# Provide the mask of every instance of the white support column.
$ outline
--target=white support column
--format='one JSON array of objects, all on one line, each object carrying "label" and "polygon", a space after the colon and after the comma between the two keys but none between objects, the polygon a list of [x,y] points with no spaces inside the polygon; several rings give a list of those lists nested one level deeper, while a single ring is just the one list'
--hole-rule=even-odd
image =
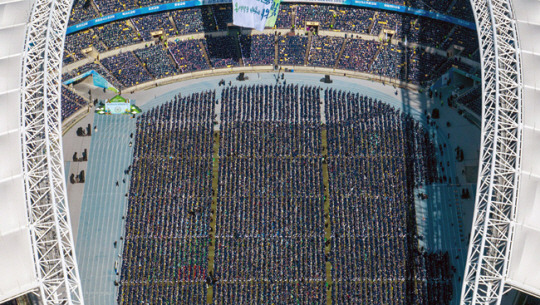
[{"label": "white support column", "polygon": [[471,0],[472,6],[476,21],[480,45],[483,88],[483,108],[482,131],[478,184],[475,211],[461,297],[461,304],[500,304],[504,290],[505,278],[507,274],[508,257],[513,231],[513,225],[519,180],[522,135],[521,64],[518,37],[510,0]]},{"label": "white support column", "polygon": [[34,5],[27,29],[24,49],[21,100],[21,115],[23,166],[27,208],[31,231],[36,271],[40,285],[39,295],[42,304],[83,304],[83,299],[70,224],[63,165],[61,128],[61,71],[65,34],[72,3],[68,0],[37,0]]}]

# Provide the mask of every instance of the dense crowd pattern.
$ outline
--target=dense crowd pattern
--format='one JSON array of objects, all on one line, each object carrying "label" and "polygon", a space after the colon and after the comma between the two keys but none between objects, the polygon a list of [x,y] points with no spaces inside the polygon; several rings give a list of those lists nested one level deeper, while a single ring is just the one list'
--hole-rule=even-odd
[{"label": "dense crowd pattern", "polygon": [[[336,31],[354,34],[366,34],[378,36],[382,32],[386,36],[445,49],[451,44],[463,45],[466,49],[465,55],[472,56],[477,52],[478,46],[476,35],[469,30],[444,22],[427,18],[392,12],[367,9],[345,6],[310,4],[299,4],[281,3],[275,29],[287,29],[306,30],[306,22],[314,22],[319,24],[319,30],[326,31]],[[188,35],[198,33],[208,33],[228,30],[228,26],[232,21],[232,9],[230,4],[199,7],[136,17],[126,21],[117,21],[99,27],[93,31],[92,39],[101,42],[99,45],[85,37],[71,38],[82,42],[73,42],[75,46],[93,44],[101,53],[104,46],[108,50],[139,42],[143,40],[148,41],[152,39],[151,32],[163,31],[163,36]],[[462,15],[463,19],[471,19],[472,14],[468,1],[455,1],[462,8],[451,11]],[[72,18],[78,18],[80,12],[91,9],[88,0],[82,7],[80,1],[75,3]],[[107,6],[113,6],[118,5],[117,1],[108,1]],[[73,58],[74,53],[70,52],[68,58]],[[96,0],[98,7],[100,1]],[[440,2],[445,1],[436,1],[432,4]],[[122,11],[121,8],[114,11]],[[76,33],[69,36],[77,36]]]},{"label": "dense crowd pattern", "polygon": [[239,35],[240,48],[244,66],[274,65],[275,57],[275,50],[273,47],[275,44],[275,35]]},{"label": "dense crowd pattern", "polygon": [[188,40],[182,41],[178,40],[174,42],[169,43],[168,47],[173,58],[182,73],[187,73],[197,71],[210,69],[210,65],[204,56],[202,56],[203,52],[206,47],[206,40],[202,39],[196,40]]},{"label": "dense crowd pattern", "polygon": [[[424,131],[417,121],[388,105],[367,97],[337,90],[329,89],[324,94],[328,134],[328,158],[331,230],[332,234],[330,259],[334,286],[332,293],[333,304],[447,304],[453,295],[426,295],[426,288],[437,284],[439,290],[451,289],[451,274],[448,261],[433,261],[431,254],[418,251],[415,216],[414,191],[416,187],[434,182],[438,176],[436,168],[435,148],[428,133]],[[426,263],[431,269],[427,273]]]},{"label": "dense crowd pattern", "polygon": [[134,44],[142,41],[141,35],[132,25],[131,21],[117,21],[93,28],[94,31],[100,39],[102,43],[106,46],[108,50],[120,48],[120,47]]},{"label": "dense crowd pattern", "polygon": [[171,15],[178,31],[177,35],[182,35],[193,34],[201,32],[213,32],[217,30],[216,21],[213,15],[213,9],[209,7],[198,7],[189,9],[172,11]]},{"label": "dense crowd pattern", "polygon": [[278,65],[298,65],[303,66],[305,59],[306,51],[308,48],[308,37],[304,36],[296,35],[289,35],[285,36],[281,36],[278,40]]},{"label": "dense crowd pattern", "polygon": [[209,223],[211,200],[212,154],[212,123],[216,98],[214,90],[183,97],[177,96],[171,101],[141,115],[137,121],[137,131],[135,137],[133,163],[127,171],[131,177],[120,283],[119,304],[141,304],[141,299],[147,304],[204,304],[206,300],[206,281],[208,264]]},{"label": "dense crowd pattern", "polygon": [[[177,35],[176,27],[170,22],[169,17],[170,16],[168,12],[156,14],[151,15],[147,15],[140,17],[131,18],[131,22],[135,28],[141,35],[143,40],[148,41],[152,40],[153,37],[152,32],[158,36],[164,35],[168,36],[172,36]],[[161,35],[158,34],[161,30]]]},{"label": "dense crowd pattern", "polygon": [[123,87],[130,87],[153,79],[153,77],[133,53],[128,51],[124,53],[120,53],[116,55],[102,59],[101,63],[106,69],[112,73],[114,77],[122,83]]},{"label": "dense crowd pattern", "polygon": [[378,45],[378,50],[374,58],[370,68],[370,73],[374,73],[374,74],[388,77],[396,79],[406,79],[406,73],[405,48],[399,45],[395,45],[388,43],[383,43]]},{"label": "dense crowd pattern", "polygon": [[333,68],[335,64],[341,49],[344,42],[344,38],[338,37],[322,37],[317,35],[312,37],[312,42],[311,46],[309,50],[308,65],[312,66]]},{"label": "dense crowd pattern", "polygon": [[[140,0],[128,1],[116,0],[112,1],[98,0],[78,0],[73,3],[72,10],[70,15],[69,26],[99,17],[115,13],[158,4],[170,3],[170,0]],[[466,0],[449,1],[429,0],[411,0],[407,1],[397,0],[380,0],[376,2],[381,2],[413,7],[448,15],[474,22],[474,18],[470,6],[470,2]],[[299,19],[304,20],[310,12],[324,14],[325,22],[328,26],[335,25],[332,21],[333,18],[337,19],[341,18],[340,14],[347,15],[346,9],[343,9],[344,6],[330,6],[330,13],[326,10],[322,10],[316,5],[311,8],[300,5]],[[226,21],[230,13],[230,9],[231,5],[217,5],[218,9],[210,8],[206,14],[217,19],[221,18]],[[287,27],[291,26],[290,17],[288,23],[286,20],[289,11],[296,9],[297,4],[281,3],[283,10],[280,25]],[[224,10],[229,10],[229,12],[225,12]],[[346,18],[355,18],[347,16]],[[224,6],[224,9],[219,8]],[[302,21],[298,23],[301,25]]]},{"label": "dense crowd pattern", "polygon": [[[452,296],[451,280],[453,273],[447,253],[432,253],[419,250],[416,232],[414,188],[439,181],[432,138],[418,122],[389,105],[360,94],[312,86],[288,85],[226,86],[219,99],[214,91],[184,97],[180,96],[143,114],[137,119],[133,163],[126,171],[131,177],[120,283],[119,304],[140,304],[141,299],[150,304],[205,304],[207,299],[207,288],[212,287],[212,304],[326,304],[328,292],[333,304],[448,304]],[[214,274],[208,272],[211,215],[216,218]],[[221,107],[218,138],[214,133],[215,107]],[[327,291],[326,262],[331,265],[331,293]],[[329,219],[330,239],[325,239],[325,217]],[[326,165],[328,169],[328,186],[323,180]],[[212,196],[216,196],[216,210],[212,212]],[[219,151],[213,152],[212,146],[219,142]],[[323,143],[327,143],[327,155],[323,155]],[[216,174],[217,186],[211,186]],[[330,252],[325,254],[325,246],[330,246]],[[325,203],[330,211],[325,215]],[[330,197],[325,198],[325,187]]]},{"label": "dense crowd pattern", "polygon": [[258,86],[227,87],[222,94],[220,160],[217,213],[215,266],[217,281],[213,304],[245,304],[249,302],[260,304],[322,304],[325,299],[323,200],[322,162],[321,158],[320,91],[318,87],[291,85],[262,85]]},{"label": "dense crowd pattern", "polygon": [[[437,53],[418,47],[405,46],[384,41],[314,35],[310,39],[303,35],[263,35],[229,35],[209,36],[199,39],[178,39],[164,43],[151,43],[142,48],[100,59],[106,71],[103,75],[112,74],[125,88],[148,81],[178,74],[204,70],[244,66],[272,66],[277,58],[277,65],[308,66],[335,68],[370,73],[380,76],[407,81],[414,84],[426,85],[430,80],[435,80],[451,66],[457,65],[466,72],[470,72],[471,67]],[[64,59],[72,62],[73,57]],[[125,73],[126,69],[133,73]],[[138,60],[134,60],[135,54]]]},{"label": "dense crowd pattern", "polygon": [[238,41],[238,37],[234,36],[218,36],[216,37],[210,36],[206,38],[207,46],[207,51],[208,57],[211,63],[214,68],[222,68],[238,66],[240,57]]},{"label": "dense crowd pattern", "polygon": [[[64,79],[73,77],[87,71],[91,68],[97,71],[119,89],[127,88],[150,81],[181,74],[211,69],[238,67],[263,66],[271,67],[275,64],[290,66],[310,66],[328,68],[335,68],[368,73],[377,76],[406,81],[410,83],[426,86],[454,67],[475,75],[479,71],[461,61],[421,47],[406,46],[385,41],[315,35],[309,37],[305,35],[275,35],[271,34],[251,35],[220,35],[207,35],[199,39],[181,39],[160,43],[155,42],[147,43],[144,47],[110,56],[82,66],[64,74]],[[92,46],[103,50],[103,42],[96,40],[95,30],[77,33],[78,36],[67,36],[65,64],[80,59],[83,55],[74,51],[78,48],[74,42],[81,42],[83,46]],[[467,35],[473,34],[458,28],[453,30],[457,38],[465,41]],[[475,111],[480,108],[480,99],[468,101],[465,105]],[[474,41],[469,39],[463,45],[468,47],[469,51],[473,50]],[[440,42],[444,47],[449,47],[452,40],[448,37]],[[86,37],[75,41],[70,37]],[[434,35],[441,35],[440,31],[433,30]]]},{"label": "dense crowd pattern", "polygon": [[155,78],[162,78],[178,74],[178,70],[168,50],[166,46],[160,45],[152,45],[145,48],[135,50],[134,53],[138,58],[144,65],[150,74]]},{"label": "dense crowd pattern", "polygon": [[378,42],[372,41],[368,41],[360,39],[351,39],[347,41],[347,42],[343,50],[342,56],[338,64],[338,68],[350,70],[363,71],[370,71],[370,67],[374,57],[378,50],[379,46]]},{"label": "dense crowd pattern", "polygon": [[62,85],[61,96],[61,117],[62,121],[69,117],[79,110],[87,105],[87,102],[79,95],[63,86]]},{"label": "dense crowd pattern", "polygon": [[102,52],[107,51],[102,41],[99,40],[94,30],[90,29],[84,31],[78,32],[74,34],[66,36],[65,45],[65,50],[70,53],[74,54],[80,59],[84,58],[81,52],[82,51],[91,47],[97,51]]},{"label": "dense crowd pattern", "polygon": [[408,71],[408,78],[417,80],[421,84],[426,84],[433,79],[432,75],[441,75],[447,71],[450,67],[444,64],[452,62],[443,57],[435,55],[424,50],[420,49],[409,49],[408,56]]},{"label": "dense crowd pattern", "polygon": [[[109,23],[66,36],[63,64],[67,65],[94,55],[86,54],[90,47],[100,53],[147,41],[146,47],[105,58],[92,64],[96,70],[120,90],[149,81],[180,74],[216,68],[283,65],[325,67],[364,72],[425,86],[454,66],[473,75],[479,71],[465,64],[421,48],[406,46],[410,43],[417,43],[446,51],[454,45],[464,48],[460,55],[479,61],[479,52],[476,32],[453,24],[427,18],[392,12],[337,5],[294,3],[281,3],[275,29],[292,29],[291,35],[247,35],[227,34],[228,27],[232,20],[232,8],[230,4],[211,5],[148,15]],[[134,2],[91,0],[74,1],[70,25],[92,18],[143,6],[168,2],[164,0],[138,0]],[[474,21],[469,1],[464,0],[450,2],[430,0],[426,1],[415,0],[406,2],[398,0],[386,0],[385,2],[429,10],[467,20]],[[153,34],[161,33],[160,39],[182,35],[187,35],[165,43],[161,47],[154,45]],[[315,22],[321,34],[310,38],[303,34],[308,29],[307,22]],[[474,96],[463,104],[478,114],[480,106],[480,99]],[[347,33],[346,38],[326,36],[324,31]],[[376,40],[359,39],[355,34],[372,35]],[[86,72],[81,67],[64,75],[69,76]],[[198,33],[205,33],[204,38],[190,36]],[[387,43],[391,39],[398,39],[400,43]]]},{"label": "dense crowd pattern", "polygon": [[[283,65],[336,68],[373,74],[424,86],[435,80],[453,66],[470,73],[479,73],[465,64],[421,48],[408,46],[409,43],[417,43],[447,51],[453,44],[464,48],[460,55],[478,61],[480,55],[475,31],[437,20],[392,12],[333,5],[296,3],[282,3],[275,28],[297,30],[286,35],[246,35],[226,32],[232,20],[232,10],[230,4],[212,5],[149,15],[110,23],[67,36],[64,54],[64,65],[85,59],[88,55],[82,52],[91,47],[100,53],[145,41],[153,41],[152,32],[162,31],[161,39],[181,35],[187,35],[167,42],[161,42],[162,47],[155,46],[152,42],[138,49],[134,54],[114,55],[94,64],[104,67],[101,74],[121,90],[144,82],[174,75],[216,68]],[[390,1],[390,2],[439,12],[470,20],[472,16],[468,1],[447,2],[433,1]],[[79,1],[74,4],[74,12],[96,11],[108,13],[115,12],[155,2],[138,0],[136,5],[118,0],[110,2],[96,0],[95,2]],[[316,22],[321,35],[309,38],[304,33],[307,29],[306,22]],[[326,36],[324,31],[348,33],[345,37]],[[468,104],[475,111],[480,107],[478,99]],[[359,38],[355,34],[371,34],[374,39]],[[82,15],[74,13],[71,20],[82,20]],[[391,38],[401,40],[398,44],[388,42]],[[192,37],[198,33],[205,33],[204,37]]]}]

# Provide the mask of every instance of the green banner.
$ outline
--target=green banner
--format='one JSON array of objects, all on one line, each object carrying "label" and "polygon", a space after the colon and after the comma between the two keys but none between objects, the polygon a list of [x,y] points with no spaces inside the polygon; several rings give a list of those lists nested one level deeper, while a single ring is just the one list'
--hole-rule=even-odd
[{"label": "green banner", "polygon": [[277,20],[277,17],[279,12],[279,8],[281,0],[273,0],[272,6],[271,6],[267,21],[265,25],[265,27],[268,27],[273,28]]}]

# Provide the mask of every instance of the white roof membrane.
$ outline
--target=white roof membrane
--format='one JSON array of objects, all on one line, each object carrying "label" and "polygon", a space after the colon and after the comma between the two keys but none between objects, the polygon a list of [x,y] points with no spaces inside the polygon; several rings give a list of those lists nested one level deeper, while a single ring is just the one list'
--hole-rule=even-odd
[{"label": "white roof membrane", "polygon": [[521,172],[516,211],[516,222],[509,260],[509,266],[507,278],[507,284],[532,295],[540,296],[540,71],[540,0],[513,0],[513,6],[520,40],[523,80],[524,87],[522,92],[523,110],[523,131]]},{"label": "white roof membrane", "polygon": [[38,287],[35,271],[25,198],[22,170],[21,135],[20,120],[20,94],[23,44],[27,21],[29,16],[32,0],[18,1],[0,1],[0,71],[11,71],[7,73],[0,73],[0,128],[0,303],[14,298]]}]

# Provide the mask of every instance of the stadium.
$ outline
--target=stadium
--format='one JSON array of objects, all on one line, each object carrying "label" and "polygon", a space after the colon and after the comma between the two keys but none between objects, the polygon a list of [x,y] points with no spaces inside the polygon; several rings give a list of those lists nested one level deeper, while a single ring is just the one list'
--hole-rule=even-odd
[{"label": "stadium", "polygon": [[[538,48],[539,2],[522,0],[428,0],[332,1],[194,0],[173,2],[161,0],[13,0],[0,2],[0,100],[5,109],[0,115],[0,304],[536,304],[540,295],[540,210],[536,201],[540,172],[535,161]],[[239,15],[262,12],[242,6],[259,2],[273,9],[254,30]]]}]

